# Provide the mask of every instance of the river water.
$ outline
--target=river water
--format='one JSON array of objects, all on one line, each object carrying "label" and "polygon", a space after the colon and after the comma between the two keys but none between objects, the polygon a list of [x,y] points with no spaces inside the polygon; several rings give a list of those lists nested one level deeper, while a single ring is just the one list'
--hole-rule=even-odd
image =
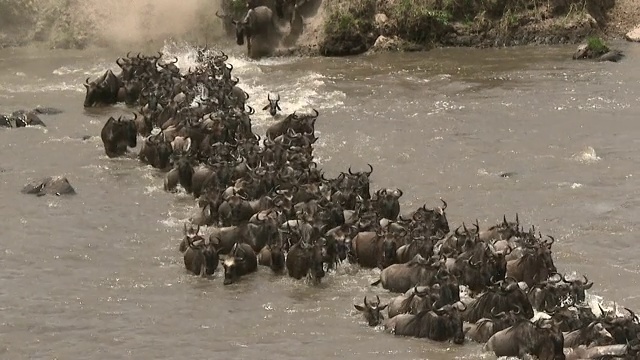
[{"label": "river water", "polygon": [[[177,248],[183,221],[192,215],[194,200],[183,194],[166,194],[162,189],[162,175],[134,159],[107,159],[98,134],[108,115],[127,113],[126,107],[84,111],[84,78],[101,74],[122,53],[108,50],[54,51],[30,48],[0,50],[0,113],[41,105],[62,108],[63,114],[42,117],[48,128],[0,129],[0,216],[3,220],[0,248],[0,359],[170,359],[181,358],[238,359],[423,359],[482,358],[481,346],[470,343],[460,346],[396,337],[368,327],[352,306],[365,296],[379,294],[383,301],[391,297],[386,291],[368,287],[378,272],[346,265],[314,287],[287,277],[276,277],[266,268],[224,289],[219,273],[213,281],[187,275]],[[439,196],[448,201],[448,217],[452,227],[478,219],[485,226],[519,213],[520,222],[557,237],[554,254],[559,272],[587,274],[594,283],[593,296],[640,310],[637,290],[640,272],[637,220],[640,216],[640,123],[640,69],[635,59],[640,57],[640,48],[617,43],[628,55],[620,64],[570,61],[573,46],[503,49],[446,49],[414,54],[385,54],[347,58],[275,58],[258,61],[246,60],[240,47],[229,48],[234,69],[255,108],[264,107],[267,91],[279,92],[284,112],[316,108],[321,112],[316,127],[320,134],[316,154],[330,176],[348,168],[363,169],[371,162],[374,187],[401,187],[403,209],[439,205]],[[66,175],[79,193],[74,198],[32,197],[18,193],[27,180],[50,175]],[[183,67],[192,65],[193,52],[179,45],[166,45],[163,51],[178,56]],[[253,119],[260,134],[273,120],[260,111]]]}]

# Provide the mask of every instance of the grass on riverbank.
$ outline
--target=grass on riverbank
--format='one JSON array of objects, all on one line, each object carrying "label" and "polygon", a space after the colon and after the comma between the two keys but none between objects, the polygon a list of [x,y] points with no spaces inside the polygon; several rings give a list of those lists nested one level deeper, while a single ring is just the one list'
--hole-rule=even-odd
[{"label": "grass on riverbank", "polygon": [[323,55],[347,55],[366,51],[380,35],[396,38],[400,41],[428,46],[437,44],[448,45],[475,45],[483,46],[482,42],[499,44],[526,43],[540,38],[542,43],[571,42],[588,35],[597,20],[614,4],[614,0],[410,0],[351,0],[347,1],[327,0],[328,15],[324,28],[325,40],[321,47]]}]

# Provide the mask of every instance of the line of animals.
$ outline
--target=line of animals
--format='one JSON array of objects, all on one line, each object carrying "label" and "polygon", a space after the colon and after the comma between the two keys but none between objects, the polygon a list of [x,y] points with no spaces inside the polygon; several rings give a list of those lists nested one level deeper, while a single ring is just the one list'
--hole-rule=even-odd
[{"label": "line of animals", "polygon": [[[299,280],[307,277],[315,285],[344,261],[366,268],[382,268],[379,279],[373,283],[400,295],[383,305],[378,297],[355,305],[370,326],[382,325],[393,334],[462,344],[466,338],[485,344],[484,349],[498,356],[534,356],[543,360],[614,358],[637,359],[640,353],[640,321],[629,308],[623,316],[603,309],[597,317],[585,301],[585,292],[594,285],[586,279],[570,279],[557,272],[552,256],[553,236],[543,236],[532,227],[526,231],[517,216],[484,229],[477,222],[470,228],[463,224],[451,232],[446,214],[447,203],[430,209],[425,205],[405,215],[400,215],[401,189],[370,189],[371,164],[366,172],[349,170],[329,179],[314,161],[315,124],[320,112],[290,114],[269,126],[263,139],[253,132],[250,116],[256,111],[246,104],[248,96],[240,87],[225,54],[201,48],[197,50],[198,66],[182,74],[175,61],[163,62],[161,56],[127,56],[116,61],[122,71],[117,75],[109,70],[97,80],[86,82],[85,107],[102,106],[123,102],[139,107],[139,113],[131,117],[109,117],[102,129],[101,137],[107,157],[121,157],[137,145],[138,135],[144,138],[138,154],[140,161],[166,173],[164,189],[173,193],[179,186],[197,199],[199,210],[184,227],[184,235],[179,245],[187,271],[200,276],[212,276],[222,262],[225,286],[234,283],[256,271],[259,265]],[[275,116],[280,110],[278,97],[268,96],[269,103],[262,109]],[[549,316],[534,319],[534,310],[545,311]],[[463,287],[470,296],[460,296]],[[200,232],[207,225],[208,235]]]},{"label": "line of animals", "polygon": [[251,58],[258,58],[272,55],[275,49],[282,45],[288,46],[293,44],[303,31],[303,18],[301,14],[307,8],[318,5],[313,4],[323,0],[246,0],[247,11],[243,17],[238,20],[227,14],[216,12],[216,16],[233,27],[237,45],[242,46],[246,43],[247,56]]},{"label": "line of animals", "polygon": [[[112,105],[119,102],[140,106],[140,114],[131,119],[109,117],[100,134],[108,157],[124,156],[130,147],[136,147],[138,134],[145,137],[139,155],[140,160],[166,173],[165,190],[176,191],[178,184],[197,199],[201,208],[190,224],[184,224],[184,236],[179,247],[187,270],[202,277],[214,274],[223,255],[224,283],[228,285],[257,270],[258,264],[270,267],[274,272],[301,279],[307,276],[316,284],[343,260],[367,268],[383,268],[376,283],[393,292],[404,293],[383,305],[379,298],[354,305],[370,326],[383,325],[391,333],[462,344],[466,338],[485,344],[485,349],[499,356],[536,356],[540,359],[638,358],[640,324],[632,310],[621,316],[601,309],[598,317],[585,302],[585,292],[594,285],[586,279],[574,280],[558,274],[551,256],[552,237],[544,238],[532,228],[525,233],[516,214],[516,222],[503,221],[483,231],[477,222],[470,230],[464,224],[451,234],[445,212],[447,204],[429,210],[424,206],[405,216],[400,215],[401,189],[378,189],[371,197],[369,177],[374,170],[344,173],[328,180],[313,161],[314,125],[319,114],[290,114],[267,129],[264,141],[252,132],[250,117],[254,110],[245,104],[249,97],[239,86],[225,54],[217,55],[206,49],[198,49],[199,68],[182,76],[174,61],[160,62],[162,55],[128,57],[116,60],[122,71],[118,76],[109,70],[95,82],[86,81],[85,107]],[[49,177],[24,186],[24,194],[76,194],[65,177]],[[25,126],[25,118],[61,112],[51,108],[39,108],[32,111],[19,111],[8,116],[17,127]],[[269,96],[263,110],[278,116],[280,96]],[[551,314],[550,318],[534,319],[534,309]],[[209,237],[200,234],[200,226],[209,226]],[[468,290],[470,297],[460,297],[461,285]],[[40,121],[30,125],[45,125]]]}]

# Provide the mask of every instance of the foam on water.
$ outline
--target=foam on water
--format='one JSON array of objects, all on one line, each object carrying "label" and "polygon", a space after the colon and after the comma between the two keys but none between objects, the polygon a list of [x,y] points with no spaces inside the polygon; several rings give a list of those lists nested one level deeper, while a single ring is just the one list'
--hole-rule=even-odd
[{"label": "foam on water", "polygon": [[[276,67],[297,62],[301,58],[293,57],[283,57],[254,60],[241,57],[229,56],[227,62],[233,66],[233,75],[240,77],[239,86],[250,95],[247,104],[253,107],[256,111],[252,118],[254,124],[258,126],[275,121],[267,112],[261,110],[267,103],[267,93],[280,94],[280,104],[284,113],[291,113],[295,111],[310,112],[312,107],[321,110],[337,108],[343,105],[346,95],[339,91],[331,91],[326,88],[326,77],[318,73],[308,72],[301,76],[297,76],[294,82],[284,84],[268,85],[268,80],[264,75],[263,67]],[[184,72],[197,66],[196,57],[196,49],[188,44],[180,44],[173,42],[166,42],[161,51],[164,59],[178,58],[177,66]],[[219,52],[219,49],[209,48],[213,52]]]},{"label": "foam on water", "polygon": [[5,83],[0,85],[0,91],[10,93],[47,93],[59,91],[67,91],[84,92],[84,88],[80,87],[76,84],[69,84],[65,81],[53,84],[9,84]]},{"label": "foam on water", "polygon": [[584,163],[593,163],[598,161],[602,159],[597,155],[597,154],[594,148],[590,146],[586,146],[581,152],[577,153],[572,156],[573,159]]}]

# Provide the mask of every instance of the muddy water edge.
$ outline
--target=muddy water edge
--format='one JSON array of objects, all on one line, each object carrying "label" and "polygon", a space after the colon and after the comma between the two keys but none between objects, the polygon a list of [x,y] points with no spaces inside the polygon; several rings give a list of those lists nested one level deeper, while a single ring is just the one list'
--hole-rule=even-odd
[{"label": "muddy water edge", "polygon": [[[328,276],[319,287],[272,275],[266,268],[232,286],[223,287],[220,274],[208,281],[186,274],[177,246],[183,220],[192,215],[194,202],[189,196],[162,192],[162,174],[132,159],[107,159],[98,135],[107,116],[128,113],[125,107],[87,111],[82,108],[84,78],[99,75],[122,54],[103,50],[51,51],[30,48],[0,50],[0,113],[41,105],[61,108],[63,114],[42,117],[49,127],[0,130],[0,217],[4,219],[0,252],[0,357],[15,359],[211,358],[220,359],[278,358],[415,359],[481,358],[481,346],[471,343],[460,346],[396,337],[366,326],[351,304],[361,302],[364,295],[377,294],[385,300],[394,295],[369,286],[379,272],[346,265]],[[405,212],[422,205],[436,206],[440,196],[449,202],[448,219],[453,226],[478,219],[484,227],[518,212],[521,221],[556,237],[554,259],[560,272],[586,274],[595,284],[590,293],[634,309],[640,308],[637,290],[640,274],[637,220],[640,216],[640,161],[637,154],[640,149],[640,72],[634,59],[640,57],[640,48],[619,44],[629,60],[614,64],[570,61],[573,47],[529,47],[505,49],[439,49],[427,53],[385,54],[338,59],[316,58],[278,58],[252,62],[231,48],[231,62],[254,107],[264,107],[267,91],[280,92],[284,111],[319,109],[317,158],[329,175],[373,164],[373,187],[399,187],[405,192],[402,201]],[[29,197],[18,192],[28,179],[57,174],[67,175],[79,194],[73,198]],[[176,46],[164,50],[180,57],[179,65],[188,66],[193,53]],[[261,135],[273,120],[261,113],[254,117],[254,126]]]}]

